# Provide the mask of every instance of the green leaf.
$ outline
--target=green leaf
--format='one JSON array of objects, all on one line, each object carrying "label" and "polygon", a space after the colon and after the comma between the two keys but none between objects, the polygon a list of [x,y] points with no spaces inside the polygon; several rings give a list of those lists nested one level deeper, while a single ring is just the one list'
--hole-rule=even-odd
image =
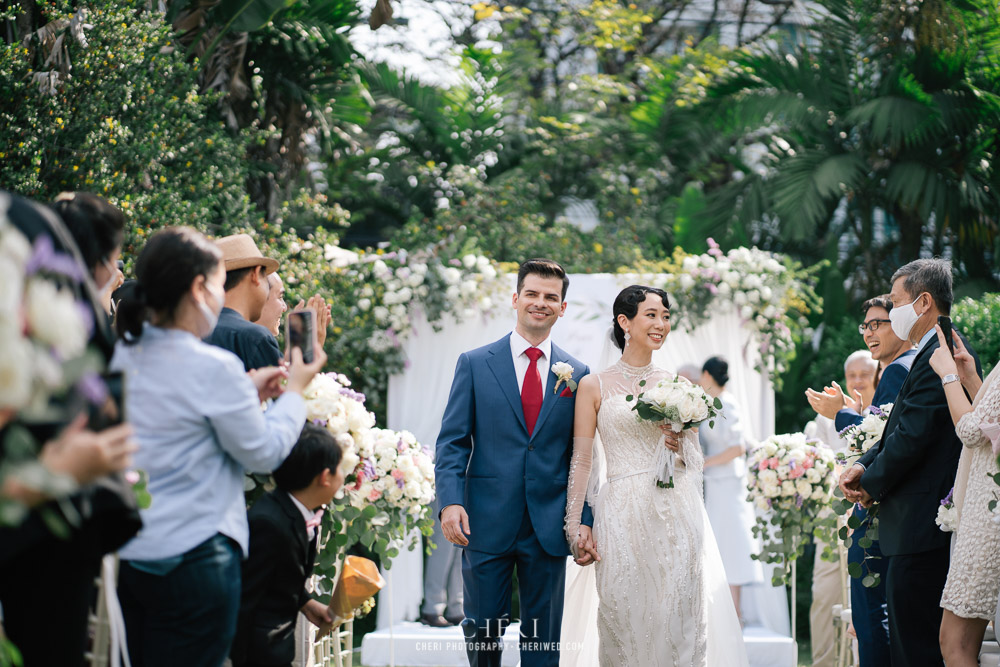
[{"label": "green leaf", "polygon": [[862,575],[862,567],[860,563],[852,562],[848,564],[848,574],[853,578],[860,578]]},{"label": "green leaf", "polygon": [[861,519],[853,515],[848,518],[847,523],[848,528],[855,530],[861,527]]},{"label": "green leaf", "polygon": [[252,32],[260,29],[267,25],[278,11],[285,5],[284,0],[222,0],[215,9],[214,16],[217,21],[225,26],[225,30],[240,32]]},{"label": "green leaf", "polygon": [[867,574],[862,580],[863,586],[867,588],[871,588],[877,585],[877,581],[876,577],[871,574]]}]

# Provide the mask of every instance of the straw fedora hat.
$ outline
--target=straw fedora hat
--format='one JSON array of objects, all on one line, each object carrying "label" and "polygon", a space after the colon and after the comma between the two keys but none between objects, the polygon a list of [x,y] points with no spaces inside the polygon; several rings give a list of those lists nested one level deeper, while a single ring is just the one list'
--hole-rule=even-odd
[{"label": "straw fedora hat", "polygon": [[257,266],[263,266],[265,274],[274,273],[280,264],[275,259],[264,257],[249,234],[237,234],[217,239],[215,243],[222,252],[227,272],[235,270]]}]

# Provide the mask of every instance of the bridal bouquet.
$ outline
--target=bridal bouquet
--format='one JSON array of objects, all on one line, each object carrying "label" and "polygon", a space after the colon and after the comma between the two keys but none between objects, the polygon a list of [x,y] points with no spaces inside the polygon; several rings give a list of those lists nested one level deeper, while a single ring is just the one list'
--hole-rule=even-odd
[{"label": "bridal bouquet", "polygon": [[[836,484],[835,457],[831,448],[814,441],[809,441],[803,433],[770,436],[751,454],[749,464],[749,498],[761,512],[752,531],[762,538],[762,552],[755,557],[766,563],[784,562],[786,578],[790,562],[802,554],[805,545],[811,540],[814,530],[820,523],[820,511],[831,504]],[[783,581],[781,574],[775,573],[776,585]]]},{"label": "bridal bouquet", "polygon": [[838,433],[848,445],[848,452],[844,454],[838,454],[838,463],[850,466],[873,446],[880,441],[886,424],[893,408],[893,403],[887,403],[879,407],[873,406],[869,407],[870,412],[863,419],[860,423],[849,426]]},{"label": "bridal bouquet", "polygon": [[[714,419],[722,408],[722,401],[718,398],[711,398],[701,388],[678,376],[661,380],[653,387],[640,393],[635,397],[630,395],[625,398],[629,403],[635,398],[635,404],[632,408],[637,414],[639,419],[656,423],[669,423],[673,431],[678,433],[683,430],[695,427],[708,420],[714,427]],[[674,486],[673,478],[675,454],[664,446],[665,437],[661,437],[657,452],[656,468],[657,472],[656,485],[662,488],[670,488]],[[646,380],[639,382],[641,388],[646,386]]]}]

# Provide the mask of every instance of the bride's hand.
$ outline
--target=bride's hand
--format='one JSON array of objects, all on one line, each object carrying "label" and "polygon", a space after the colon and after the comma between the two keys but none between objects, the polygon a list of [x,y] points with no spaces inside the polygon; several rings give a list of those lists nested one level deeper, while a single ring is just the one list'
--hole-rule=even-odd
[{"label": "bride's hand", "polygon": [[680,434],[674,431],[669,424],[660,424],[659,427],[665,437],[665,446],[673,452],[679,452],[680,448]]},{"label": "bride's hand", "polygon": [[592,531],[589,526],[581,525],[579,530],[579,534],[574,550],[575,561],[578,565],[585,566],[601,560],[600,556],[596,548],[596,544],[593,538]]}]

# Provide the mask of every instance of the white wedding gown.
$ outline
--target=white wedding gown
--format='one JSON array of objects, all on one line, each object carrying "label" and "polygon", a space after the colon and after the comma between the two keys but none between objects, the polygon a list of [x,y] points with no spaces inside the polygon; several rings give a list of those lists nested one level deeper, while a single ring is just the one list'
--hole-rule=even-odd
[{"label": "white wedding gown", "polygon": [[[655,485],[653,465],[662,434],[655,424],[638,420],[625,396],[641,393],[640,380],[650,387],[668,374],[652,365],[637,369],[620,362],[598,375],[602,394],[596,427],[606,463],[606,482],[598,492],[591,482],[592,467],[589,440],[575,442],[568,489],[567,531],[575,534],[588,485],[595,515],[594,536],[602,560],[593,567],[599,601],[597,614],[598,662],[602,667],[736,667],[748,665],[742,634],[726,580],[721,558],[709,524],[702,496],[703,457],[696,434],[684,430],[673,488],[660,488]],[[586,604],[578,583],[568,588],[564,625],[587,621]],[[591,651],[564,651],[562,664],[593,665]],[[573,632],[574,637],[592,637],[593,627],[587,633]]]}]

